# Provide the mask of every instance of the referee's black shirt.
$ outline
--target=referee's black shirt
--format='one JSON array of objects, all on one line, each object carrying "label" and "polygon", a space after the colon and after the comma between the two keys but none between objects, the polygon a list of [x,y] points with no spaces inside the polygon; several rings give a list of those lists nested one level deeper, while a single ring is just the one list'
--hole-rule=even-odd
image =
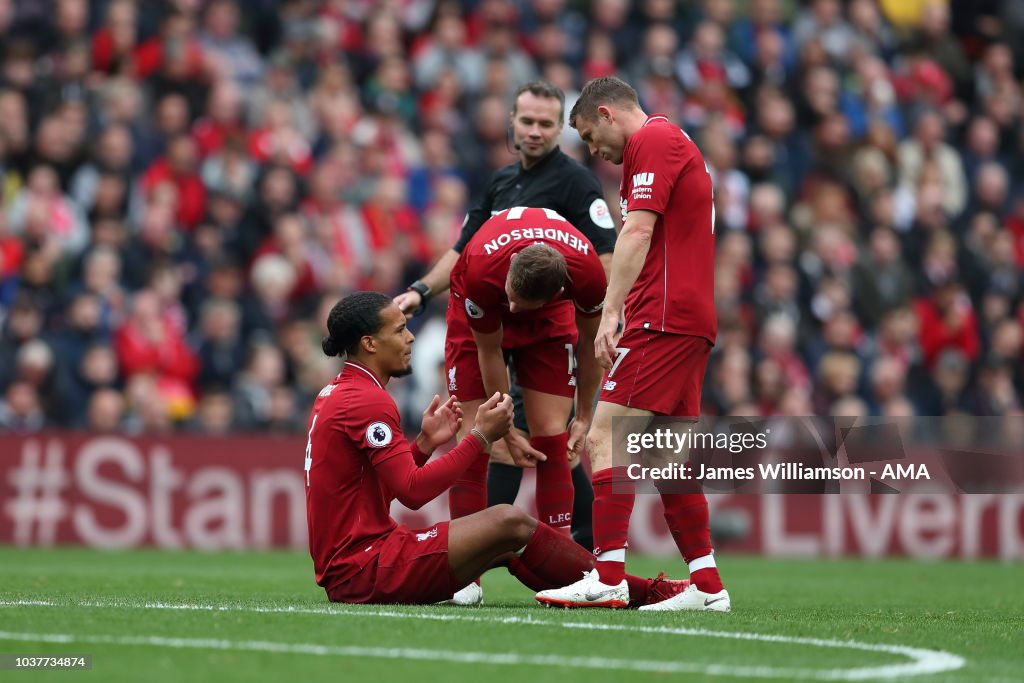
[{"label": "referee's black shirt", "polygon": [[517,206],[553,209],[565,218],[590,240],[598,254],[613,252],[616,236],[612,215],[605,201],[600,184],[590,171],[564,153],[556,146],[549,154],[529,169],[524,169],[519,161],[497,171],[492,178],[482,202],[469,211],[458,241],[452,248],[460,254],[481,225],[498,212]]}]

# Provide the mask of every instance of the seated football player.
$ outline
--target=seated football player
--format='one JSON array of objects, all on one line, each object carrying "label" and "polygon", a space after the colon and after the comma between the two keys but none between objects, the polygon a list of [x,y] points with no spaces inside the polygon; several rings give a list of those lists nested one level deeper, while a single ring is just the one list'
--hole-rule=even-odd
[{"label": "seated football player", "polygon": [[[341,299],[329,313],[323,349],[328,356],[346,356],[342,371],[317,397],[309,419],[305,463],[309,543],[317,582],[333,602],[429,604],[447,599],[491,567],[504,566],[533,591],[563,585],[593,568],[594,557],[565,535],[510,505],[499,505],[458,519],[413,531],[390,517],[390,502],[395,499],[415,510],[445,491],[472,463],[487,462],[486,446],[507,433],[513,420],[511,399],[495,392],[475,410],[474,425],[452,450],[428,463],[432,451],[452,438],[464,423],[463,408],[455,395],[443,403],[437,395],[424,413],[419,435],[411,441],[405,441],[397,407],[385,388],[391,378],[409,374],[413,336],[400,309],[384,294],[362,291]],[[630,577],[629,603],[635,605],[652,604],[684,590],[689,582]]]}]

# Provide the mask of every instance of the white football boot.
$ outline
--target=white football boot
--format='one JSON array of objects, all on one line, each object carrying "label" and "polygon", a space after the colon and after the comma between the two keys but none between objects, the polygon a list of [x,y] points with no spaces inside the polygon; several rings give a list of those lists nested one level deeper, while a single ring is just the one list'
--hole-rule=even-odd
[{"label": "white football boot", "polygon": [[442,605],[471,606],[477,606],[483,604],[483,592],[481,586],[473,582],[456,592],[451,599],[436,603]]},{"label": "white football boot", "polygon": [[690,584],[684,591],[670,598],[660,602],[639,607],[640,611],[704,611],[731,612],[731,602],[728,592],[724,589],[714,594],[706,593],[698,589],[695,584]]},{"label": "white football boot", "polygon": [[568,586],[555,589],[544,590],[536,594],[535,599],[546,606],[582,608],[625,608],[630,601],[628,585],[625,579],[613,587],[602,583],[597,568],[589,572],[585,572],[582,579]]}]

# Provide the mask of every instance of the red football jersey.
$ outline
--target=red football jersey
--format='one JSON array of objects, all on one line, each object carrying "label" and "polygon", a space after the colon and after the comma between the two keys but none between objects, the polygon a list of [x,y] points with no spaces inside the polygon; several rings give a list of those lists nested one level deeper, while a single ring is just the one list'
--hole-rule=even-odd
[{"label": "red football jersey", "polygon": [[623,222],[629,211],[648,210],[659,214],[653,233],[650,248],[640,273],[625,301],[624,313],[626,329],[644,329],[703,337],[714,343],[717,325],[714,303],[714,213],[711,178],[702,156],[694,142],[677,126],[661,115],[651,115],[640,130],[631,136],[625,145],[620,198]]},{"label": "red football jersey", "polygon": [[[593,246],[584,235],[556,212],[549,209],[514,207],[497,214],[483,224],[464,249],[452,271],[451,286],[453,295],[462,302],[462,307],[472,328],[483,333],[493,332],[501,325],[514,328],[516,324],[537,320],[547,320],[557,325],[575,326],[573,307],[585,316],[598,316],[602,308],[607,284],[603,267]],[[527,312],[510,313],[505,287],[512,255],[533,243],[547,244],[560,252],[567,262],[568,278],[563,294],[542,308]]]},{"label": "red football jersey", "polygon": [[361,569],[373,545],[398,525],[390,515],[391,496],[374,467],[388,459],[409,451],[409,446],[403,437],[397,407],[376,376],[363,365],[349,361],[339,375],[321,391],[311,411],[305,460],[308,537],[317,583],[323,586],[346,580]]}]

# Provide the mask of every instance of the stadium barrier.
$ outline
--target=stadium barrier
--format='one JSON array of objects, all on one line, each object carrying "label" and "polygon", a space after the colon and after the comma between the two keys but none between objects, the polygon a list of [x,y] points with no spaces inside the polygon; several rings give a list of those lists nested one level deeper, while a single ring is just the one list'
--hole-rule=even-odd
[{"label": "stadium barrier", "polygon": [[[212,550],[235,549],[306,548],[306,532],[303,463],[305,443],[301,437],[237,436],[222,438],[191,436],[141,437],[56,432],[27,435],[0,435],[0,543],[22,546],[82,545],[104,549],[149,547]],[[905,556],[918,559],[995,558],[1011,561],[1024,559],[1024,495],[984,493],[932,492],[894,495],[850,494],[764,494],[723,493],[709,495],[719,548],[771,556]],[[657,495],[639,495],[630,528],[630,547],[637,552],[671,555],[677,552],[662,518]],[[396,519],[417,529],[447,517],[447,499],[443,496],[416,512],[394,505]],[[534,510],[532,478],[527,474],[518,503],[528,510]]]}]

